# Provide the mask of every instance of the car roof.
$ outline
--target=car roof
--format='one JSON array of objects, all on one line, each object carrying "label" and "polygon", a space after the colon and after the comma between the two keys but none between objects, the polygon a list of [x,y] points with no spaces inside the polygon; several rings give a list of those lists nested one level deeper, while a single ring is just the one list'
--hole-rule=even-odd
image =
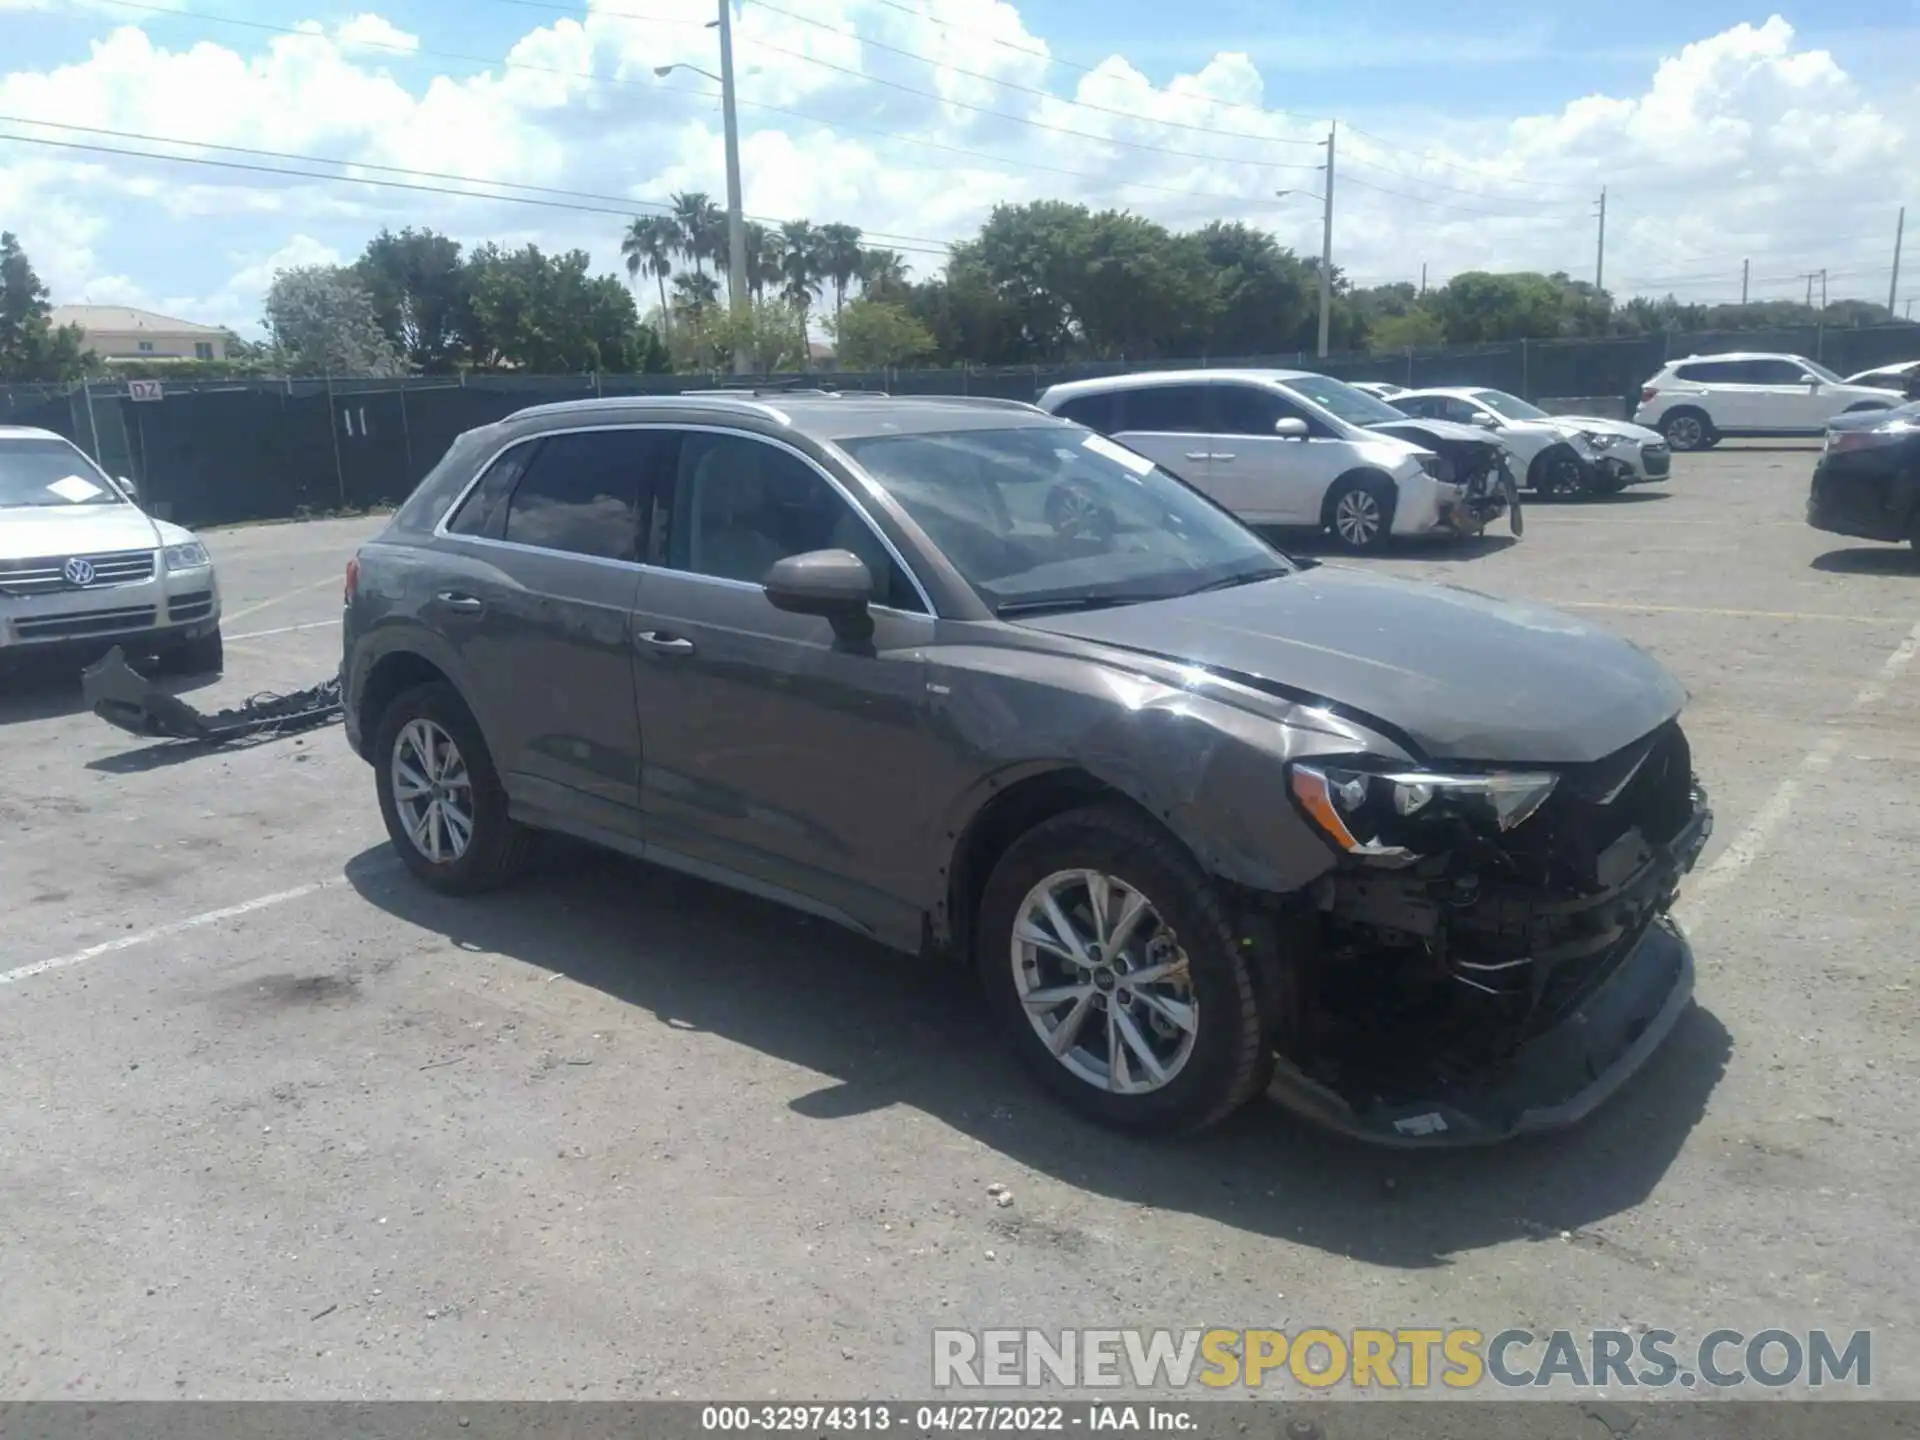
[{"label": "car roof", "polygon": [[505,423],[545,420],[601,423],[671,416],[679,420],[705,415],[755,420],[797,430],[816,440],[831,441],[897,434],[925,434],[1063,423],[1036,406],[1017,401],[981,396],[894,396],[879,392],[741,390],[573,400],[524,408],[508,416]]},{"label": "car roof", "polygon": [[55,440],[70,444],[66,437],[50,430],[33,427],[0,425],[0,441],[9,440]]},{"label": "car roof", "polygon": [[1498,387],[1489,385],[1474,386],[1425,387],[1418,389],[1405,391],[1391,398],[1396,399],[1407,399],[1432,396],[1467,398],[1484,391],[1491,391],[1504,394]]},{"label": "car roof", "polygon": [[1669,368],[1680,364],[1719,361],[1735,361],[1765,359],[1804,361],[1807,357],[1788,352],[1759,352],[1733,351],[1708,354],[1694,354],[1669,361]]},{"label": "car roof", "polygon": [[1206,383],[1215,381],[1265,383],[1331,378],[1317,372],[1294,369],[1264,368],[1201,368],[1191,369],[1142,371],[1061,383],[1047,388],[1042,398],[1066,399],[1118,390],[1141,388],[1162,384]]}]

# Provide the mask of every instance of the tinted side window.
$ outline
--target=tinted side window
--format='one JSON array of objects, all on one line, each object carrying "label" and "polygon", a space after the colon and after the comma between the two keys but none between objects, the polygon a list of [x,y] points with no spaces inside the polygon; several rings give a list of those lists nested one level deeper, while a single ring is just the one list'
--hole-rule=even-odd
[{"label": "tinted side window", "polygon": [[1403,397],[1394,397],[1390,403],[1408,415],[1417,418],[1440,418],[1442,401],[1435,397]]},{"label": "tinted side window", "polygon": [[1475,415],[1481,412],[1482,407],[1471,402],[1457,397],[1446,397],[1442,402],[1442,408],[1436,417],[1464,424],[1473,424]]},{"label": "tinted side window", "polygon": [[449,521],[447,528],[451,533],[482,538],[501,539],[504,535],[508,499],[538,446],[538,441],[530,441],[515,446],[499,456],[490,466]]},{"label": "tinted side window", "polygon": [[613,430],[555,435],[542,440],[508,505],[504,538],[511,542],[594,557],[629,561],[638,559],[638,518],[642,493],[669,437],[659,431]]},{"label": "tinted side window", "polygon": [[1802,377],[1808,373],[1798,363],[1782,360],[1755,360],[1742,363],[1743,378],[1749,383],[1779,385],[1790,385],[1802,382]]},{"label": "tinted side window", "polygon": [[698,432],[684,436],[673,486],[660,488],[653,531],[665,537],[664,551],[650,554],[651,562],[670,569],[759,585],[777,560],[820,549],[841,548],[860,556],[874,579],[874,604],[924,613],[919,596],[867,521],[809,465],[783,449],[745,436]]},{"label": "tinted side window", "polygon": [[1063,403],[1055,412],[1063,418],[1103,434],[1110,434],[1118,428],[1118,398],[1113,392],[1078,397]]},{"label": "tinted side window", "polygon": [[1120,392],[1120,430],[1141,432],[1206,433],[1210,428],[1207,400],[1210,387],[1203,384],[1181,384],[1130,389]]},{"label": "tinted side window", "polygon": [[1285,418],[1309,419],[1304,412],[1271,391],[1261,387],[1223,382],[1215,386],[1215,401],[1218,408],[1217,430],[1222,433],[1272,437],[1276,421]]},{"label": "tinted side window", "polygon": [[1678,378],[1686,382],[1707,384],[1722,383],[1743,383],[1746,379],[1739,363],[1722,361],[1718,362],[1705,362],[1677,367],[1675,373]]}]

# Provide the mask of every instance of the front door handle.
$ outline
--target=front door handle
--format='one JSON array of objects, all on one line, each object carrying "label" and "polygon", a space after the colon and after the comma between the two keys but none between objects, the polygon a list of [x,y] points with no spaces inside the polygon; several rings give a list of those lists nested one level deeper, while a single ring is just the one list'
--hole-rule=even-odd
[{"label": "front door handle", "polygon": [[1185,453],[1185,458],[1190,461],[1204,461],[1212,458],[1209,451],[1191,451]]},{"label": "front door handle", "polygon": [[442,591],[437,594],[436,600],[448,610],[454,613],[464,615],[478,615],[484,611],[484,603],[477,598],[457,591]]},{"label": "front door handle", "polygon": [[678,655],[691,655],[696,648],[691,640],[659,631],[648,631],[640,634],[639,640],[650,649],[661,654]]}]

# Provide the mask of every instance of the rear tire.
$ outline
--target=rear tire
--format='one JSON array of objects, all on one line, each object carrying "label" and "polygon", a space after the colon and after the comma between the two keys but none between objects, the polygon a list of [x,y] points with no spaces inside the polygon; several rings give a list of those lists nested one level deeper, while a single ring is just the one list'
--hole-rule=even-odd
[{"label": "rear tire", "polygon": [[398,856],[415,877],[436,890],[455,895],[474,895],[496,889],[511,881],[524,866],[532,833],[509,816],[507,796],[477,723],[452,685],[435,682],[408,689],[390,703],[377,723],[372,751],[380,812]]},{"label": "rear tire", "polygon": [[162,652],[159,657],[159,667],[163,673],[181,676],[219,675],[224,669],[224,648],[222,634],[217,628],[209,634],[177,644]]},{"label": "rear tire", "polygon": [[1697,408],[1683,406],[1668,412],[1661,420],[1660,430],[1672,449],[1677,452],[1709,449],[1718,444],[1720,437],[1707,414]]},{"label": "rear tire", "polygon": [[1374,554],[1384,550],[1390,538],[1396,493],[1389,482],[1374,476],[1361,475],[1347,477],[1337,482],[1328,495],[1323,508],[1323,524],[1330,529],[1340,547],[1354,554]]},{"label": "rear tire", "polygon": [[[1148,819],[1120,806],[1091,806],[1045,820],[1012,844],[994,867],[980,904],[976,961],[991,1005],[1012,1044],[1041,1083],[1074,1110],[1099,1123],[1141,1135],[1197,1130],[1221,1121],[1263,1090],[1273,1066],[1254,979],[1216,889],[1180,846]],[[1037,945],[1022,937],[1060,935],[1046,900],[1075,932],[1070,946]],[[1094,921],[1094,894],[1110,897],[1104,922]],[[1128,976],[1167,972],[1129,990]],[[1136,899],[1143,905],[1129,929],[1123,918]],[[1045,992],[1061,992],[1051,1005],[1034,999]],[[1062,952],[1071,947],[1087,961],[1079,964]]]}]

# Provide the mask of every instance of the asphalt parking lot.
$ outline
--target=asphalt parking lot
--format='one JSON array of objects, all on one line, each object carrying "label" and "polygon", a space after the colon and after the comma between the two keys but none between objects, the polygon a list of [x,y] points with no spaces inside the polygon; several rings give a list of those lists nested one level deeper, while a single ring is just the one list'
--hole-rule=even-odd
[{"label": "asphalt parking lot", "polygon": [[[785,912],[638,864],[564,849],[514,891],[468,904],[431,897],[388,860],[369,773],[335,729],[216,754],[146,744],[81,713],[77,689],[42,675],[6,681],[0,712],[0,1390],[5,1398],[847,1397],[928,1394],[931,1325],[1428,1326],[1873,1329],[1876,1394],[1920,1398],[1920,1148],[1912,1143],[1920,774],[1920,569],[1908,551],[1818,535],[1801,521],[1811,451],[1732,447],[1679,458],[1672,482],[1583,506],[1529,505],[1525,537],[1396,552],[1385,569],[1558,604],[1619,629],[1661,658],[1692,691],[1688,729],[1719,827],[1680,911],[1700,956],[1699,1004],[1650,1068],[1583,1129],[1490,1152],[1410,1156],[1360,1149],[1258,1105],[1215,1135],[1161,1145],[1120,1140],[1059,1112],[1007,1061],[960,981]],[[213,533],[227,602],[228,675],[187,697],[203,708],[318,682],[335,666],[341,567],[378,521],[337,521]]]}]

